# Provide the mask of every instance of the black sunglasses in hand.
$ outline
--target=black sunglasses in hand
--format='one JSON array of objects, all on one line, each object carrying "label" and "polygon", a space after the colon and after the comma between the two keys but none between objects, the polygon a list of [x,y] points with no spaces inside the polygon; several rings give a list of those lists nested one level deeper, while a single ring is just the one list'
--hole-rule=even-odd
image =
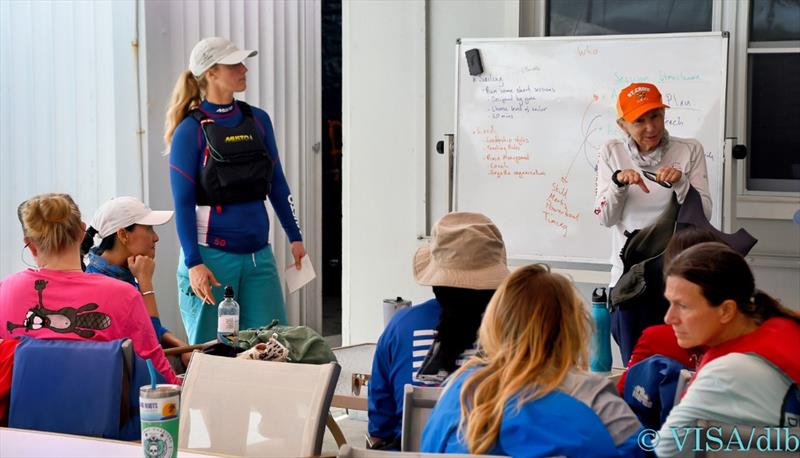
[{"label": "black sunglasses in hand", "polygon": [[665,181],[657,180],[656,177],[656,173],[648,171],[641,171],[644,176],[644,177],[666,188],[672,188],[672,183],[667,182]]}]

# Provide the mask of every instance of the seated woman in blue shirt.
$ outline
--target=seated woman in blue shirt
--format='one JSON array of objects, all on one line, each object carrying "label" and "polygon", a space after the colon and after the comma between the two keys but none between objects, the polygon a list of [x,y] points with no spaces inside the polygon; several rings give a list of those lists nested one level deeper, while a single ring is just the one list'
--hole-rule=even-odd
[{"label": "seated woman in blue shirt", "polygon": [[586,372],[587,346],[591,332],[591,323],[587,310],[570,281],[564,277],[550,272],[548,266],[532,265],[518,269],[502,283],[489,304],[479,331],[479,353],[455,373],[434,409],[423,434],[421,451],[502,455],[520,457],[581,456],[607,457],[643,455],[636,439],[642,427],[635,415],[616,393],[612,383],[603,377]]},{"label": "seated woman in blue shirt", "polygon": [[[184,346],[188,344],[176,336],[162,325],[157,307],[153,282],[155,267],[155,246],[159,239],[152,226],[166,224],[173,216],[173,211],[153,211],[135,197],[121,196],[110,200],[101,205],[94,215],[91,226],[87,228],[81,247],[81,254],[86,256],[86,272],[103,274],[126,282],[137,288],[141,293],[159,342],[163,348]],[[191,353],[186,352],[181,355],[183,366],[187,366]],[[96,235],[102,240],[98,246],[94,246]]]}]

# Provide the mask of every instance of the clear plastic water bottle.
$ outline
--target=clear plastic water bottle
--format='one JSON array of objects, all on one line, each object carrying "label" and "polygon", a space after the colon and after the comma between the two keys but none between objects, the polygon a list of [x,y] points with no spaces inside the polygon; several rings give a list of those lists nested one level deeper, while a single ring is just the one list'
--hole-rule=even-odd
[{"label": "clear plastic water bottle", "polygon": [[612,361],[610,345],[610,315],[607,305],[606,287],[594,289],[592,296],[592,316],[594,320],[595,330],[592,337],[590,351],[590,369],[594,372],[610,372]]},{"label": "clear plastic water bottle", "polygon": [[239,319],[239,314],[240,308],[238,303],[233,299],[234,295],[233,289],[230,285],[226,285],[224,292],[224,300],[219,304],[218,311],[218,318],[217,335],[219,342],[236,347],[238,343]]}]

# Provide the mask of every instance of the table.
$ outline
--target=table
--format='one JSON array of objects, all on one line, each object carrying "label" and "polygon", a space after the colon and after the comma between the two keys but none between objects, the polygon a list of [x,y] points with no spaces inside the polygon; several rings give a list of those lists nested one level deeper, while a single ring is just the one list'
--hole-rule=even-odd
[{"label": "table", "polygon": [[[141,443],[137,442],[129,442],[82,436],[27,430],[7,428],[0,428],[0,458],[107,458],[111,457],[132,458],[143,458]],[[211,456],[221,457],[221,455],[179,450],[178,458],[207,458]]]},{"label": "table", "polygon": [[368,400],[367,396],[342,395],[338,394],[334,394],[332,399],[331,406],[333,408],[340,408],[352,410],[367,411],[368,409]]}]

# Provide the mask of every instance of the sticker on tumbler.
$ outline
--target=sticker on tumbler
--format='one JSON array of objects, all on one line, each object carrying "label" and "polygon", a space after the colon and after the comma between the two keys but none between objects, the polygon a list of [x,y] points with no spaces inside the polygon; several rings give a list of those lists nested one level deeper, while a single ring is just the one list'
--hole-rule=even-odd
[{"label": "sticker on tumbler", "polygon": [[140,399],[140,413],[142,421],[159,421],[174,418],[178,415],[179,405],[179,395],[161,398]]},{"label": "sticker on tumbler", "polygon": [[163,429],[158,427],[147,427],[142,432],[142,441],[145,454],[147,458],[164,458],[172,456],[174,446],[173,439],[170,433]]}]

